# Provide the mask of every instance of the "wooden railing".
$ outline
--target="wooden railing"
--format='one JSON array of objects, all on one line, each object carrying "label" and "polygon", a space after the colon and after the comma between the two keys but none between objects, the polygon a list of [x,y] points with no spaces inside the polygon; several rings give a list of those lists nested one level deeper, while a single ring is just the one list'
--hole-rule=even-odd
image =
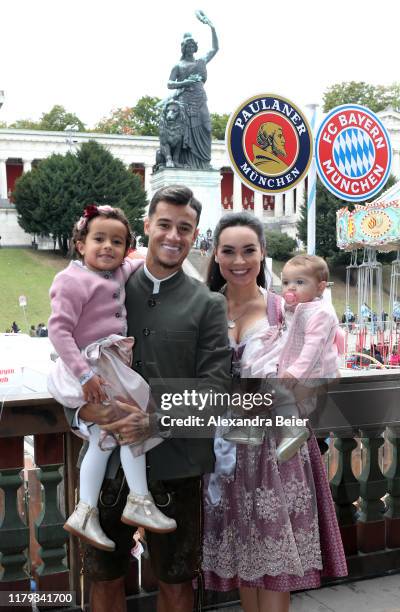
[{"label": "wooden railing", "polygon": [[[30,577],[35,578],[39,591],[74,590],[80,602],[80,562],[78,545],[62,528],[64,517],[75,507],[76,463],[81,441],[69,432],[61,406],[45,396],[32,399],[20,398],[6,401],[0,422],[0,591],[30,590]],[[324,423],[318,432],[321,450],[330,476],[330,482],[347,558],[350,579],[357,579],[400,570],[400,389],[400,375],[386,375],[355,379],[340,379],[330,390],[324,404]],[[142,564],[142,590],[139,595],[137,563],[133,560],[126,587],[130,611],[154,610],[154,592],[157,586],[147,561]],[[24,469],[24,436],[33,436],[34,466],[29,470]],[[225,594],[207,593],[206,603],[215,605],[237,598],[235,593]],[[337,437],[328,445],[325,440],[332,429]]]}]

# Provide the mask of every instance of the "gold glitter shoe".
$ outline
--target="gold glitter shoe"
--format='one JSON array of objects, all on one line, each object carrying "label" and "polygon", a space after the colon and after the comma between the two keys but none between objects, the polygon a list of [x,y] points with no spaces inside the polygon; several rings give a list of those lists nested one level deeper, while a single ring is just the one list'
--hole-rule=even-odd
[{"label": "gold glitter shoe", "polygon": [[121,521],[126,524],[134,526],[140,526],[150,531],[157,533],[168,533],[176,530],[177,526],[176,521],[163,514],[157,507],[151,494],[144,495],[139,495],[131,491],[127,498],[127,502],[122,515]]},{"label": "gold glitter shoe", "polygon": [[96,548],[107,551],[115,551],[115,543],[106,536],[101,527],[99,521],[98,509],[89,505],[80,500],[74,511],[63,526],[65,530]]},{"label": "gold glitter shoe", "polygon": [[262,444],[264,439],[265,433],[265,429],[259,426],[251,426],[241,426],[235,427],[223,435],[223,439],[229,442],[233,442],[239,444],[245,444],[253,446],[258,446]]},{"label": "gold glitter shoe", "polygon": [[287,461],[293,457],[301,447],[308,439],[310,435],[308,428],[304,427],[292,427],[284,427],[283,438],[276,450],[276,457],[279,462],[283,462]]}]

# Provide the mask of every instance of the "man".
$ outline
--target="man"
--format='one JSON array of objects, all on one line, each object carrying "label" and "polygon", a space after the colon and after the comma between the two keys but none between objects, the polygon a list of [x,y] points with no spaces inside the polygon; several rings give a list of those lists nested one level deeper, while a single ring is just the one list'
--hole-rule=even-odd
[{"label": "man", "polygon": [[[209,292],[206,286],[182,273],[182,265],[197,235],[201,205],[193,196],[191,190],[183,186],[170,186],[158,190],[152,199],[144,228],[149,241],[145,267],[131,277],[126,286],[128,321],[128,334],[136,338],[133,367],[147,380],[190,378],[199,381],[200,388],[221,390],[229,388],[230,352],[227,334],[225,303],[222,295]],[[213,439],[178,439],[170,437],[147,454],[150,488],[157,503],[164,513],[176,519],[179,528],[171,534],[147,534],[153,570],[159,579],[158,612],[191,612],[193,608],[192,580],[200,570],[201,536],[200,529],[201,475],[214,470]],[[85,570],[92,582],[91,595],[91,612],[121,612],[125,610],[124,580],[134,530],[120,523],[121,505],[125,504],[126,494],[115,475],[115,457],[111,457],[99,506],[102,528],[118,545],[114,554],[87,547],[84,560]],[[81,417],[115,433],[121,444],[127,444],[152,434],[155,419],[134,407],[121,402],[118,406],[130,414],[113,423],[113,408],[88,404],[79,411]]]},{"label": "man", "polygon": [[253,143],[253,152],[254,158],[252,163],[262,172],[269,175],[274,175],[279,174],[288,169],[287,165],[279,156],[286,156],[285,146],[286,142],[283,132],[282,127],[272,122],[266,122],[259,127],[257,135],[257,145]]}]

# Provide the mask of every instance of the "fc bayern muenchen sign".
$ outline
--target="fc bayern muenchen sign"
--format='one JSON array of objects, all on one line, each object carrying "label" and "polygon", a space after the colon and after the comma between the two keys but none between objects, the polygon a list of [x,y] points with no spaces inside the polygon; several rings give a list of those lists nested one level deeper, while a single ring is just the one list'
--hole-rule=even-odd
[{"label": "fc bayern muenchen sign", "polygon": [[352,104],[335,107],[326,117],[319,128],[316,140],[316,157],[318,173],[325,186],[336,196],[347,201],[362,201],[370,198],[383,188],[389,175],[392,158],[392,151],[389,136],[384,126],[376,115],[366,107]]},{"label": "fc bayern muenchen sign", "polygon": [[251,97],[242,103],[233,113],[228,122],[226,133],[226,144],[233,169],[243,183],[252,188],[267,194],[273,194],[288,191],[305,178],[311,161],[313,144],[311,130],[303,113],[288,99],[269,93]]}]

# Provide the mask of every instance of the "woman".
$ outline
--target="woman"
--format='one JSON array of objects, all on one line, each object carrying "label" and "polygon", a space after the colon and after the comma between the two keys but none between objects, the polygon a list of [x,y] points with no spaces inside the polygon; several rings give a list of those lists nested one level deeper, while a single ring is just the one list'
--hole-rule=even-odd
[{"label": "woman", "polygon": [[[230,475],[221,478],[216,488],[214,475],[206,481],[203,563],[206,589],[225,591],[239,588],[244,612],[288,612],[291,591],[319,587],[321,575],[343,576],[347,574],[346,563],[327,478],[314,435],[292,459],[282,464],[277,463],[275,453],[276,443],[272,428],[260,445],[237,444],[236,449],[236,466]],[[246,213],[224,215],[217,226],[214,236],[214,256],[209,268],[208,283],[212,291],[222,290],[227,300],[228,320],[231,343],[234,350],[233,374],[248,375],[243,369],[249,362],[249,356],[259,349],[263,340],[272,338],[268,320],[271,300],[264,288],[265,241],[263,226],[257,219]],[[276,359],[285,337],[276,336]]]},{"label": "woman", "polygon": [[186,167],[198,169],[209,169],[211,157],[211,122],[207,104],[207,98],[204,87],[207,77],[206,64],[214,57],[218,50],[218,39],[214,26],[202,11],[197,11],[196,15],[201,22],[210,26],[212,33],[212,48],[203,58],[195,59],[194,54],[199,49],[191,34],[185,32],[181,46],[182,54],[179,62],[173,67],[167,87],[176,90],[174,97],[184,104],[187,120],[187,128],[185,132],[183,148],[180,161]]}]

